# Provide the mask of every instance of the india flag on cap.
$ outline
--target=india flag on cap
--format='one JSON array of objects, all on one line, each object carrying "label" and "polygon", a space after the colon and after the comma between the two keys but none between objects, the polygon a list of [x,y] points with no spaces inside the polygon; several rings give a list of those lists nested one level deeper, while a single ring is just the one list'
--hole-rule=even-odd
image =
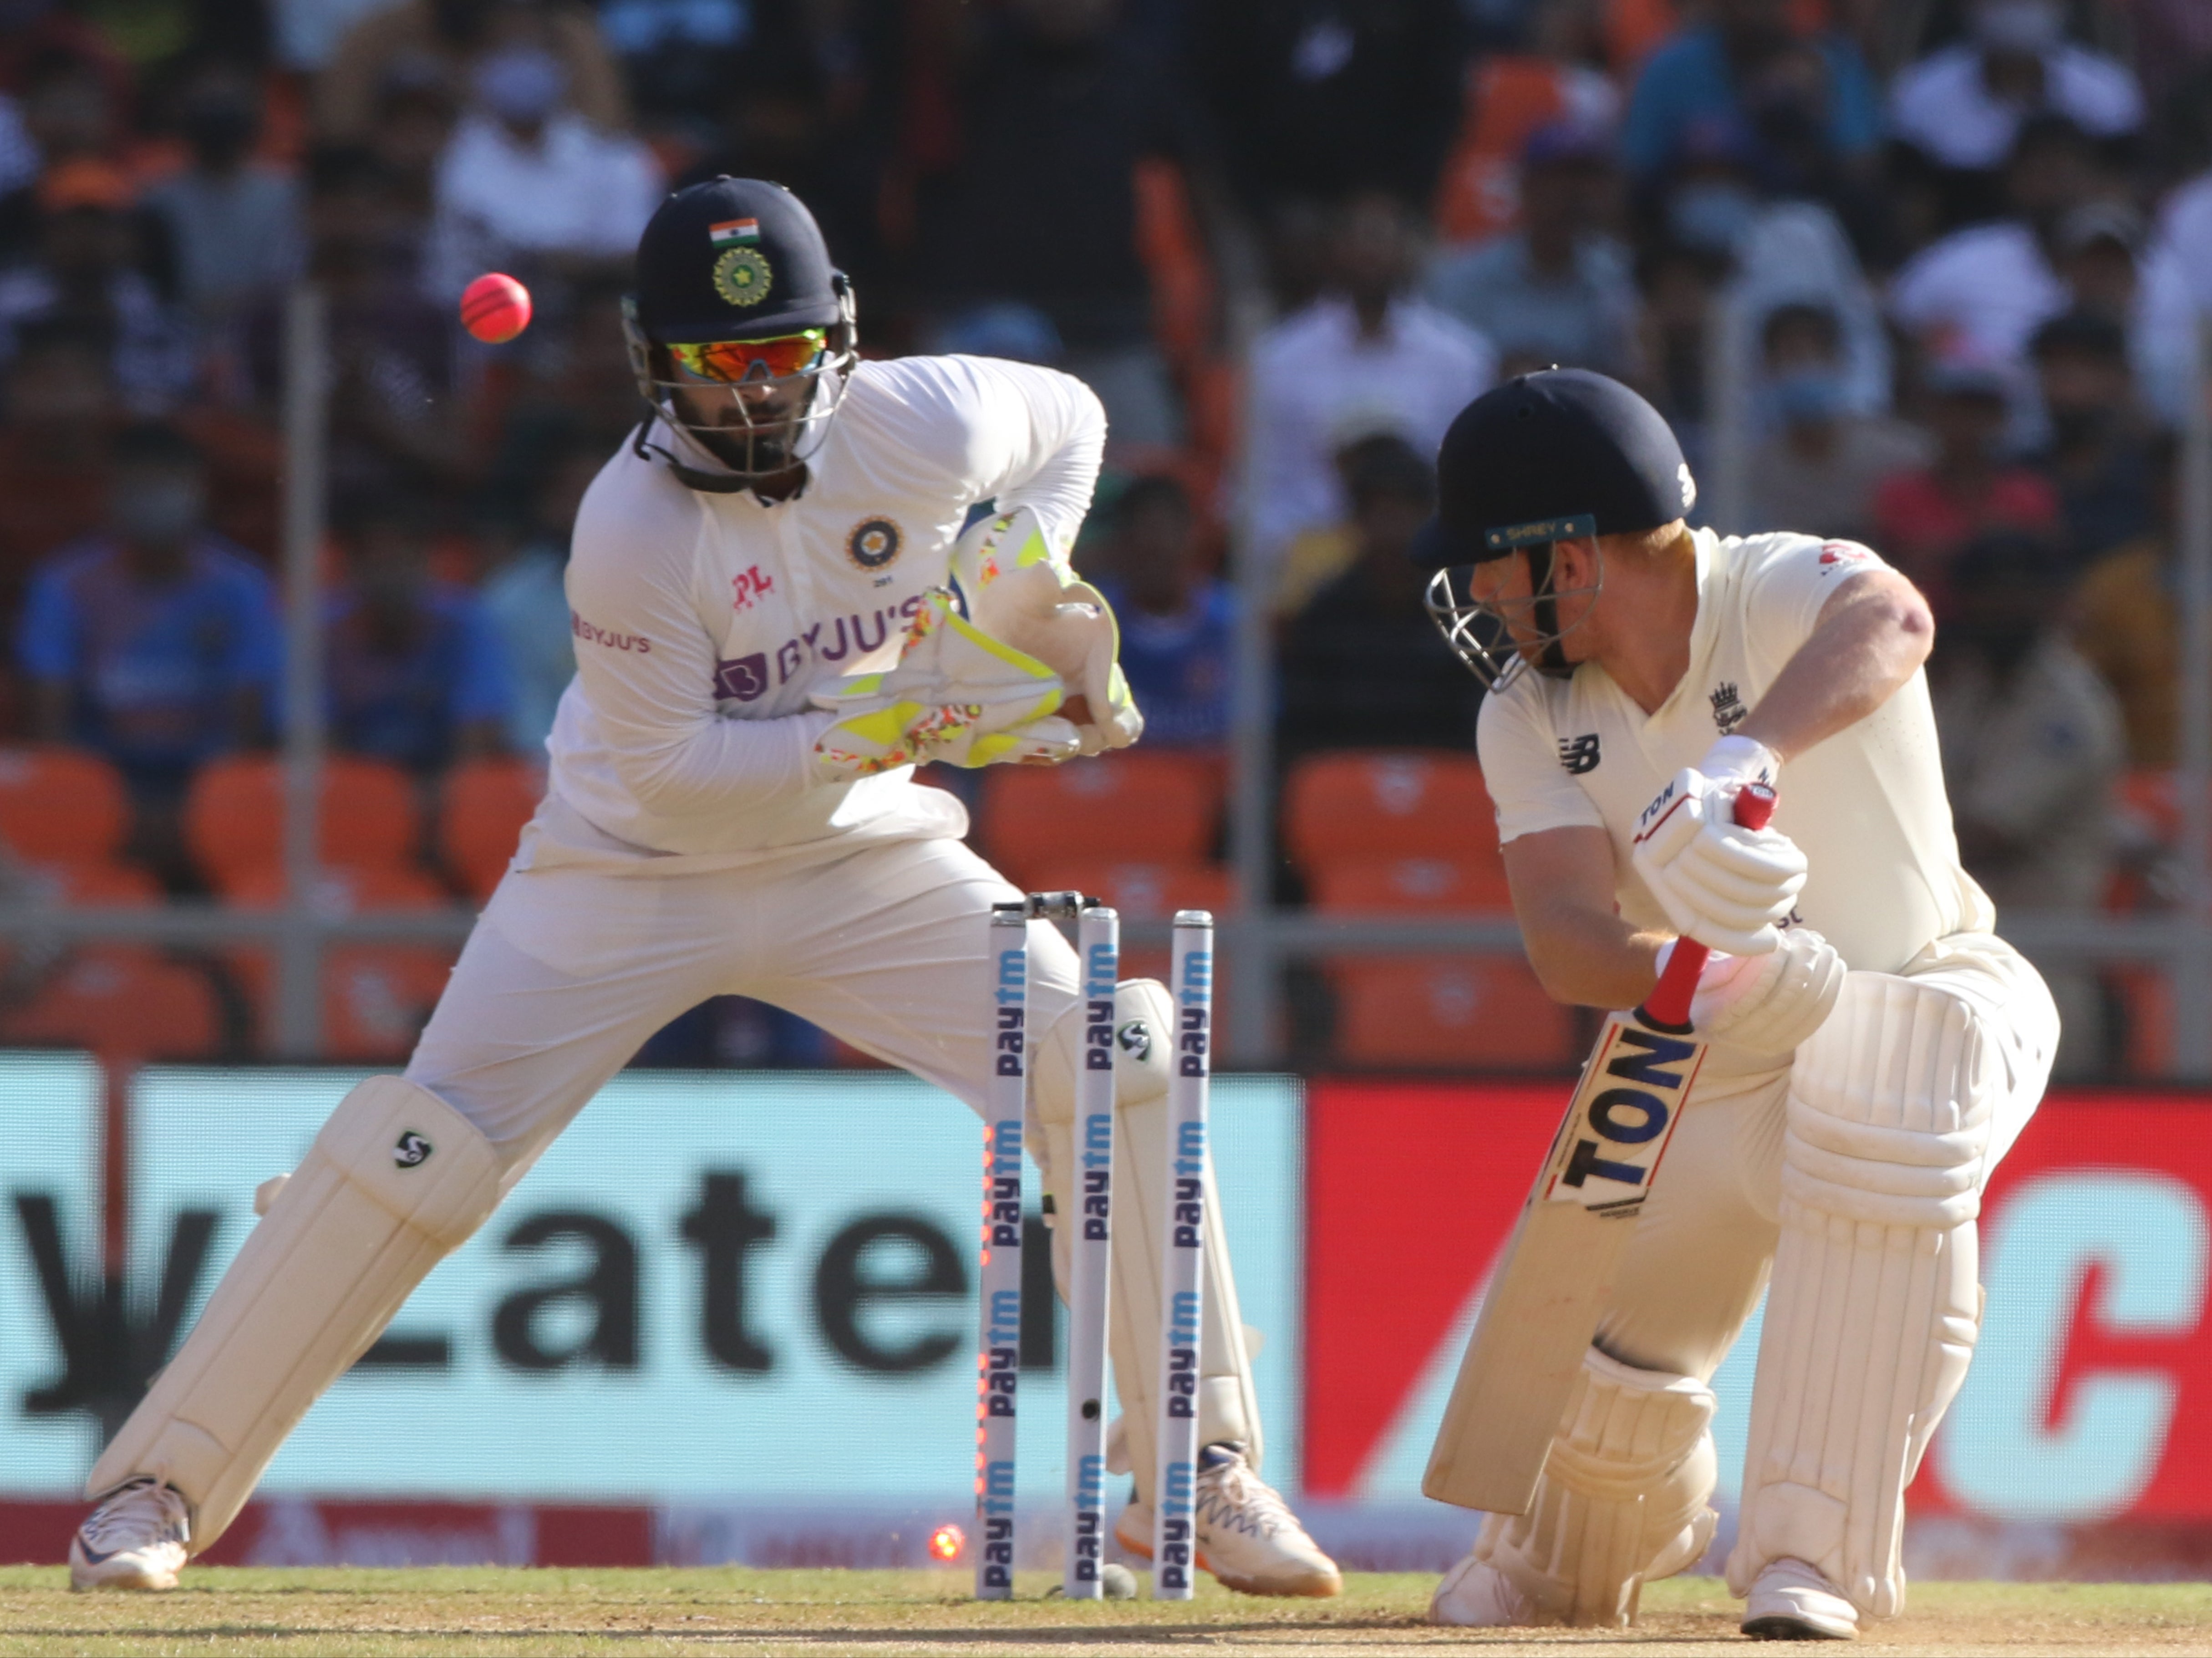
[{"label": "india flag on cap", "polygon": [[757,219],[752,218],[740,218],[709,225],[710,243],[716,246],[757,242],[760,234]]}]

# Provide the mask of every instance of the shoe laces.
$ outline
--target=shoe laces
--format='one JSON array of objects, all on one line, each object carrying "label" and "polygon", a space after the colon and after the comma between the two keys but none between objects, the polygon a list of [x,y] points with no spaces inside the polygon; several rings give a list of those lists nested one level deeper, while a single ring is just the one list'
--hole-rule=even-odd
[{"label": "shoe laces", "polygon": [[104,1554],[164,1541],[185,1544],[189,1539],[188,1508],[183,1497],[169,1485],[148,1477],[128,1483],[106,1498],[80,1529],[87,1547]]},{"label": "shoe laces", "polygon": [[1298,1523],[1279,1493],[1258,1478],[1247,1461],[1244,1446],[1235,1442],[1220,1442],[1204,1448],[1198,1482],[1198,1518],[1211,1527],[1225,1527],[1264,1540],[1286,1529],[1298,1529]]}]

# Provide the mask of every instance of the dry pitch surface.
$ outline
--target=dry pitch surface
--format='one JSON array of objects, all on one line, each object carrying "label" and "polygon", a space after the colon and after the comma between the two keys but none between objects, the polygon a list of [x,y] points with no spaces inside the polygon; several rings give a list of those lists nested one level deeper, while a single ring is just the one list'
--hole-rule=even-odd
[{"label": "dry pitch surface", "polygon": [[[1431,1629],[1422,1621],[1432,1578],[1407,1575],[1355,1575],[1335,1601],[1267,1601],[1230,1594],[1208,1583],[1194,1603],[1073,1604],[1043,1597],[1054,1578],[1025,1573],[1016,1603],[986,1606],[966,1598],[964,1573],[823,1570],[198,1570],[170,1596],[72,1595],[59,1569],[0,1569],[0,1658],[22,1655],[793,1655],[796,1658],[926,1654],[1148,1655],[1215,1649],[1248,1658],[1531,1649],[1591,1655],[1687,1655],[1754,1650],[1735,1633],[1737,1610],[1713,1580],[1674,1580],[1650,1589],[1636,1631],[1456,1631]],[[1930,1584],[1915,1588],[1912,1612],[1852,1649],[1865,1653],[2212,1654],[2212,1586]]]}]

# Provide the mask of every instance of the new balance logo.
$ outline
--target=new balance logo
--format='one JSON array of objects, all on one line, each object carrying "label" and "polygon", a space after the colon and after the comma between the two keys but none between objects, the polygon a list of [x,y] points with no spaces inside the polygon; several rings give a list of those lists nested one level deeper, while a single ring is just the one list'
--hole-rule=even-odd
[{"label": "new balance logo", "polygon": [[1559,739],[1557,744],[1561,765],[1571,775],[1583,775],[1595,770],[1601,762],[1599,734],[1593,732]]}]

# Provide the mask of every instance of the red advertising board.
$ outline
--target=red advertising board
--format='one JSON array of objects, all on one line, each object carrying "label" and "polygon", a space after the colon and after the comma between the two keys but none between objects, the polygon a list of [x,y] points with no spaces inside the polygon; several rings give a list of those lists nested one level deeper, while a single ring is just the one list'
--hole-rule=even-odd
[{"label": "red advertising board", "polygon": [[[2065,1092],[2051,1096],[1989,1184],[1982,1219],[1983,1272],[1990,1304],[1974,1370],[1913,1491],[1914,1515],[1967,1524],[2149,1527],[2212,1526],[2212,1324],[2205,1316],[2212,1231],[2212,1098],[2172,1094]],[[1449,1374],[1471,1303],[1509,1230],[1567,1094],[1565,1083],[1318,1080],[1310,1090],[1304,1484],[1311,1495],[1352,1497],[1375,1491],[1374,1472],[1395,1432],[1404,1437],[1416,1394]]]}]

